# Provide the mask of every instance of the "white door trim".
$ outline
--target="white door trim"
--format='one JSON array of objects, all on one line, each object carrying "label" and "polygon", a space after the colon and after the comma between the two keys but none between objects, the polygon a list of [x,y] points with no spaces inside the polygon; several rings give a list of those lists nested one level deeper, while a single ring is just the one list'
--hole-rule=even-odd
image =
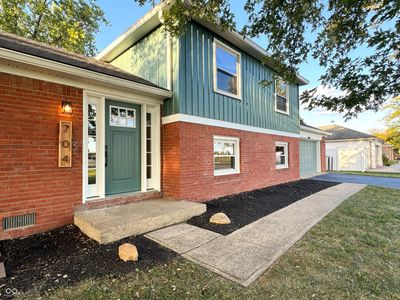
[{"label": "white door trim", "polygon": [[[87,90],[83,90],[83,110],[82,161],[82,203],[93,200],[97,200],[105,198],[105,111],[105,102],[106,98],[112,100],[133,103],[141,106],[141,165],[141,192],[147,191],[146,166],[146,151],[145,147],[146,137],[146,114],[147,108],[154,110],[156,123],[154,121],[155,139],[154,148],[156,152],[156,159],[157,167],[154,171],[155,176],[156,176],[154,189],[160,190],[161,175],[160,170],[160,135],[160,105],[148,104],[128,98],[123,98],[113,95],[107,95],[100,93]],[[88,198],[88,147],[87,143],[88,139],[88,128],[87,124],[88,120],[88,116],[87,105],[95,99],[98,105],[97,128],[97,150],[98,152],[96,157],[98,166],[97,177],[97,184],[98,196]]]}]

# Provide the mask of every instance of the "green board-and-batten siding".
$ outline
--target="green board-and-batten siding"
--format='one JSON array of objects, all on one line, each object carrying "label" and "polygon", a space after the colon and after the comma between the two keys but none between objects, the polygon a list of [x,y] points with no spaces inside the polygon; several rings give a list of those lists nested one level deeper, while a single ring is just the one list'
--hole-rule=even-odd
[{"label": "green board-and-batten siding", "polygon": [[[299,117],[298,86],[294,84],[289,87],[290,116],[275,112],[274,86],[261,87],[260,81],[272,78],[273,71],[251,56],[240,50],[199,24],[192,22],[187,25],[187,29],[181,37],[172,40],[172,83],[173,98],[164,102],[164,116],[180,113],[264,128],[294,133],[299,133]],[[165,88],[167,87],[168,76],[167,65],[167,38],[162,28],[160,27],[134,45],[112,62],[116,66],[133,73]],[[213,87],[213,44],[215,37],[241,53],[241,71],[242,99],[240,100],[214,92]]]},{"label": "green board-and-batten siding", "polygon": [[[290,109],[290,116],[275,112],[274,86],[261,87],[260,82],[265,79],[272,79],[273,72],[256,59],[234,47],[197,23],[190,23],[186,31],[180,38],[178,50],[181,55],[177,55],[179,59],[178,66],[179,70],[178,75],[174,82],[174,98],[165,112],[167,114],[181,113],[253,126],[295,133],[299,133],[299,116],[298,85],[290,85],[289,89]],[[213,47],[214,37],[241,52],[242,99],[240,100],[214,92],[213,87]]]},{"label": "green board-and-batten siding", "polygon": [[112,64],[122,69],[152,82],[164,88],[167,88],[167,82],[168,78],[167,74],[167,49],[168,45],[166,35],[164,31],[160,26],[135,44],[111,62]]}]

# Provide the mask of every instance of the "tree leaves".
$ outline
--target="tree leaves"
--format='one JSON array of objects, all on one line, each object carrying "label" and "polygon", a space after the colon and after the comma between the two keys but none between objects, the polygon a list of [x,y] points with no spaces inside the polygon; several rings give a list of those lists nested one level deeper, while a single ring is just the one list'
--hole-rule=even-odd
[{"label": "tree leaves", "polygon": [[41,42],[64,48],[68,50],[89,55],[94,55],[96,51],[95,44],[95,35],[98,31],[101,24],[108,24],[103,11],[97,4],[96,0],[0,0],[0,29],[6,32],[12,33]]},{"label": "tree leaves", "polygon": [[[276,72],[286,80],[293,81],[300,65],[313,57],[326,71],[319,79],[321,84],[344,92],[337,96],[327,95],[317,96],[315,88],[301,94],[301,101],[306,104],[308,109],[318,106],[343,113],[346,118],[350,118],[365,110],[378,110],[385,101],[400,94],[400,0],[246,0],[244,10],[249,20],[240,33],[250,37],[267,36],[268,44],[264,46],[271,55],[263,61],[273,65]],[[235,29],[235,21],[228,0],[192,0],[188,6],[184,0],[177,0],[165,15],[166,29],[174,35],[180,34],[184,29],[187,22],[201,18],[223,30]],[[153,0],[134,0],[142,4],[149,2],[153,4],[160,2]]]}]

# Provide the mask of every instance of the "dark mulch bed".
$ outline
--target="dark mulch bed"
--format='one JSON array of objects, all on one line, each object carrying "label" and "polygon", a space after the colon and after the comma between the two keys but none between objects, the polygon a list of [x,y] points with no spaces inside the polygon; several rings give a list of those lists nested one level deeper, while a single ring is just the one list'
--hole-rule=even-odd
[{"label": "dark mulch bed", "polygon": [[[339,184],[338,183],[312,180],[301,180],[293,182],[229,196],[223,197],[207,202],[207,212],[199,216],[190,219],[187,223],[209,230],[225,235],[229,234],[259,219],[314,193]],[[231,224],[227,225],[220,225],[210,224],[209,220],[212,215],[219,212],[223,212],[231,219]]]},{"label": "dark mulch bed", "polygon": [[[155,266],[167,263],[177,256],[174,252],[164,248],[142,236],[129,237],[117,242],[104,245],[100,245],[86,236],[76,227],[71,225],[62,228],[41,234],[30,236],[26,238],[10,240],[0,242],[0,251],[3,256],[8,277],[0,280],[0,298],[7,298],[6,289],[10,288],[25,292],[34,288],[43,293],[55,288],[74,284],[88,278],[97,278],[106,276],[115,277],[140,270],[147,270]],[[138,249],[140,259],[136,262],[123,262],[118,255],[118,246],[125,242],[134,243]]]}]

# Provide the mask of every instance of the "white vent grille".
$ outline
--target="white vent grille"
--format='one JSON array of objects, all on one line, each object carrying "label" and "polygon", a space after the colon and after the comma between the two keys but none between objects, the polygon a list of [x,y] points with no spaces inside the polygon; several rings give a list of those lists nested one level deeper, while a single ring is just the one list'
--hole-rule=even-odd
[{"label": "white vent grille", "polygon": [[36,213],[31,213],[27,214],[3,218],[3,230],[7,230],[14,229],[27,226],[34,225],[36,220]]}]

